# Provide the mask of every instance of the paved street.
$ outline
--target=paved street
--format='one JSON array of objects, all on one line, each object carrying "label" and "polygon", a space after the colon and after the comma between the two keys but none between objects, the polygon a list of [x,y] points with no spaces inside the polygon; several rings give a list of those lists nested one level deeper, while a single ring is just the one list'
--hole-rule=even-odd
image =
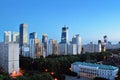
[{"label": "paved street", "polygon": [[70,76],[66,76],[66,79],[64,80],[92,80],[87,78],[81,77],[79,78]]}]

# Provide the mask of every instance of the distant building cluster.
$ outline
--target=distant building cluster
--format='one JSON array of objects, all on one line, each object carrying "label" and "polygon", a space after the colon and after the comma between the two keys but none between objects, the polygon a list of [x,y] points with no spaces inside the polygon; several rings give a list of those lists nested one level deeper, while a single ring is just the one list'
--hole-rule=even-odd
[{"label": "distant building cluster", "polygon": [[109,41],[107,44],[106,48],[107,50],[112,49],[120,49],[120,42],[116,43],[118,44],[113,44]]},{"label": "distant building cluster", "polygon": [[[15,71],[17,72],[19,68],[19,55],[22,55],[26,57],[36,58],[40,58],[41,56],[46,57],[50,55],[72,55],[81,54],[82,45],[81,42],[81,36],[80,38],[79,34],[75,35],[72,40],[70,44],[68,41],[68,27],[65,26],[62,28],[61,41],[60,43],[56,43],[58,42],[54,39],[49,39],[47,34],[43,34],[42,36],[42,40],[41,40],[37,37],[37,33],[35,32],[29,33],[28,35],[28,25],[24,23],[22,24],[20,24],[19,28],[19,32],[5,31],[4,34],[4,42],[1,42],[0,45],[0,52],[1,58],[0,63],[0,67],[2,67],[6,72],[11,73]],[[29,34],[29,38],[28,36]]]},{"label": "distant building cluster", "polygon": [[19,32],[15,32],[7,31],[4,32],[4,42],[1,42],[0,45],[0,54],[2,55],[0,59],[1,59],[0,63],[0,67],[2,67],[7,71],[10,73],[13,71],[18,69],[19,67],[19,54],[24,56],[27,57],[36,58],[40,58],[41,56],[45,58],[46,57],[50,55],[75,55],[88,52],[92,53],[93,52],[99,52],[106,51],[106,49],[119,48],[120,48],[120,45],[113,45],[109,42],[108,41],[107,36],[104,36],[104,41],[98,40],[98,44],[94,44],[93,42],[88,43],[90,44],[82,45],[82,41],[80,36],[79,34],[75,34],[69,43],[68,38],[68,30],[69,28],[65,26],[63,28],[62,26],[61,38],[61,42],[58,43],[55,39],[49,39],[48,35],[43,33],[41,41],[40,39],[39,39],[36,32],[32,32],[28,34],[28,24],[22,23],[24,24],[20,24],[19,28]]},{"label": "distant building cluster", "polygon": [[37,33],[35,32],[29,34],[29,43],[27,43],[27,25],[25,24],[21,24],[20,27],[20,47],[21,55],[33,58],[38,58],[42,56],[45,57],[51,55],[73,55],[80,54],[81,52],[82,47],[81,38],[79,35],[80,34],[78,34],[74,36],[73,37],[72,41],[70,44],[68,41],[68,27],[64,26],[62,29],[61,37],[61,41],[60,43],[56,43],[58,42],[54,39],[49,39],[47,34],[43,34],[42,37],[42,41],[39,41],[41,40],[37,37]]},{"label": "distant building cluster", "polygon": [[83,45],[83,52],[91,52],[89,53],[98,52],[105,52],[106,51],[107,41],[107,36],[104,36],[104,41],[103,42],[100,40],[98,40],[98,44],[93,44],[95,43],[91,42],[89,44]]}]

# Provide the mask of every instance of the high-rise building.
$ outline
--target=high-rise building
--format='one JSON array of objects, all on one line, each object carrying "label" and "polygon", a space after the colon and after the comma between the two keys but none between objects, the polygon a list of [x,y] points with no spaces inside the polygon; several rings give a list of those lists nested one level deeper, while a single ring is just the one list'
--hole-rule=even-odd
[{"label": "high-rise building", "polygon": [[11,31],[5,31],[4,34],[4,42],[6,43],[11,42]]},{"label": "high-rise building", "polygon": [[36,38],[34,39],[30,39],[30,56],[31,58],[35,58],[40,57],[40,39]]},{"label": "high-rise building", "polygon": [[9,74],[15,71],[18,72],[19,66],[19,44],[18,43],[14,43],[12,42],[6,43],[0,42],[0,67],[2,67],[5,71],[9,73]]},{"label": "high-rise building", "polygon": [[68,27],[64,26],[62,29],[61,39],[61,43],[68,43]]},{"label": "high-rise building", "polygon": [[47,49],[48,39],[48,38],[47,34],[43,34],[42,37],[42,43],[44,44],[44,48]]},{"label": "high-rise building", "polygon": [[60,55],[60,49],[59,51],[60,47],[59,49],[59,44],[55,43],[57,44],[53,44],[53,55]]},{"label": "high-rise building", "polygon": [[53,40],[51,38],[48,43],[48,46],[47,53],[48,51],[47,56],[49,55],[52,55],[53,53]]},{"label": "high-rise building", "polygon": [[48,42],[48,38],[47,34],[43,34],[42,37],[42,43],[47,43]]},{"label": "high-rise building", "polygon": [[68,47],[68,55],[76,55],[77,53],[77,48],[76,44],[69,44]]},{"label": "high-rise building", "polygon": [[47,50],[48,52],[47,48],[48,50],[48,38],[47,34],[43,34],[42,37],[42,41],[43,45],[42,43],[44,49],[43,50],[43,56],[46,57],[48,53]]},{"label": "high-rise building", "polygon": [[33,39],[37,38],[37,33],[35,32],[29,34],[29,39]]},{"label": "high-rise building", "polygon": [[104,43],[107,44],[108,40],[107,36],[105,34],[104,39]]},{"label": "high-rise building", "polygon": [[101,52],[101,43],[102,42],[98,41],[98,44],[94,44],[93,42],[88,43],[90,44],[83,45],[83,51],[86,52],[92,53],[97,52]]},{"label": "high-rise building", "polygon": [[41,43],[39,49],[40,47],[40,56],[44,57],[45,59],[46,55],[44,53],[44,45],[45,44]]},{"label": "high-rise building", "polygon": [[19,28],[20,32],[20,36],[19,41],[20,48],[25,44],[29,43],[28,42],[28,25],[24,23],[22,24],[20,24],[20,30]]},{"label": "high-rise building", "polygon": [[21,49],[22,53],[21,51],[22,56],[29,57],[30,57],[30,46],[28,45],[23,45]]},{"label": "high-rise building", "polygon": [[12,35],[12,42],[19,43],[19,33],[17,32],[13,32]]},{"label": "high-rise building", "polygon": [[76,44],[77,48],[76,47],[77,51],[77,54],[80,54],[81,52],[82,47],[81,38],[78,33],[77,35],[73,36],[72,40],[72,44]]},{"label": "high-rise building", "polygon": [[36,32],[31,33],[29,34],[30,46],[30,57],[33,58],[40,57],[40,39],[37,38],[37,36]]},{"label": "high-rise building", "polygon": [[67,55],[68,53],[68,44],[59,44],[59,54],[62,55]]},{"label": "high-rise building", "polygon": [[11,42],[19,43],[19,33],[17,32],[5,31],[4,34],[4,41],[5,43],[10,42]]},{"label": "high-rise building", "polygon": [[48,45],[47,53],[48,51],[47,56],[50,55],[56,55],[57,53],[56,54],[57,50],[57,45],[55,44],[57,44],[56,40],[52,39],[49,39],[49,41],[47,47]]},{"label": "high-rise building", "polygon": [[98,52],[101,52],[102,50],[102,44],[101,40],[98,40]]}]

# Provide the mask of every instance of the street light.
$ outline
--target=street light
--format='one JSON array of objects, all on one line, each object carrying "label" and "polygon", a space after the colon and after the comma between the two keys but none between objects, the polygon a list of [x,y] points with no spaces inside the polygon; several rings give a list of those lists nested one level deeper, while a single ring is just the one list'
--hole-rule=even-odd
[{"label": "street light", "polygon": [[46,73],[48,70],[49,69],[45,69]]},{"label": "street light", "polygon": [[54,75],[56,73],[52,72],[51,71],[51,75]]},{"label": "street light", "polygon": [[69,68],[70,72],[72,69],[73,68]]}]

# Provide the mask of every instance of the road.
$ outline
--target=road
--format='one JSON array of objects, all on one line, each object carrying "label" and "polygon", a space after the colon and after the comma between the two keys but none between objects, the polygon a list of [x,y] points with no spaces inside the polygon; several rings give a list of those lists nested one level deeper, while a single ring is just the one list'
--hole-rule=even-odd
[{"label": "road", "polygon": [[87,78],[81,77],[79,78],[70,76],[66,76],[66,79],[64,80],[92,80]]}]

